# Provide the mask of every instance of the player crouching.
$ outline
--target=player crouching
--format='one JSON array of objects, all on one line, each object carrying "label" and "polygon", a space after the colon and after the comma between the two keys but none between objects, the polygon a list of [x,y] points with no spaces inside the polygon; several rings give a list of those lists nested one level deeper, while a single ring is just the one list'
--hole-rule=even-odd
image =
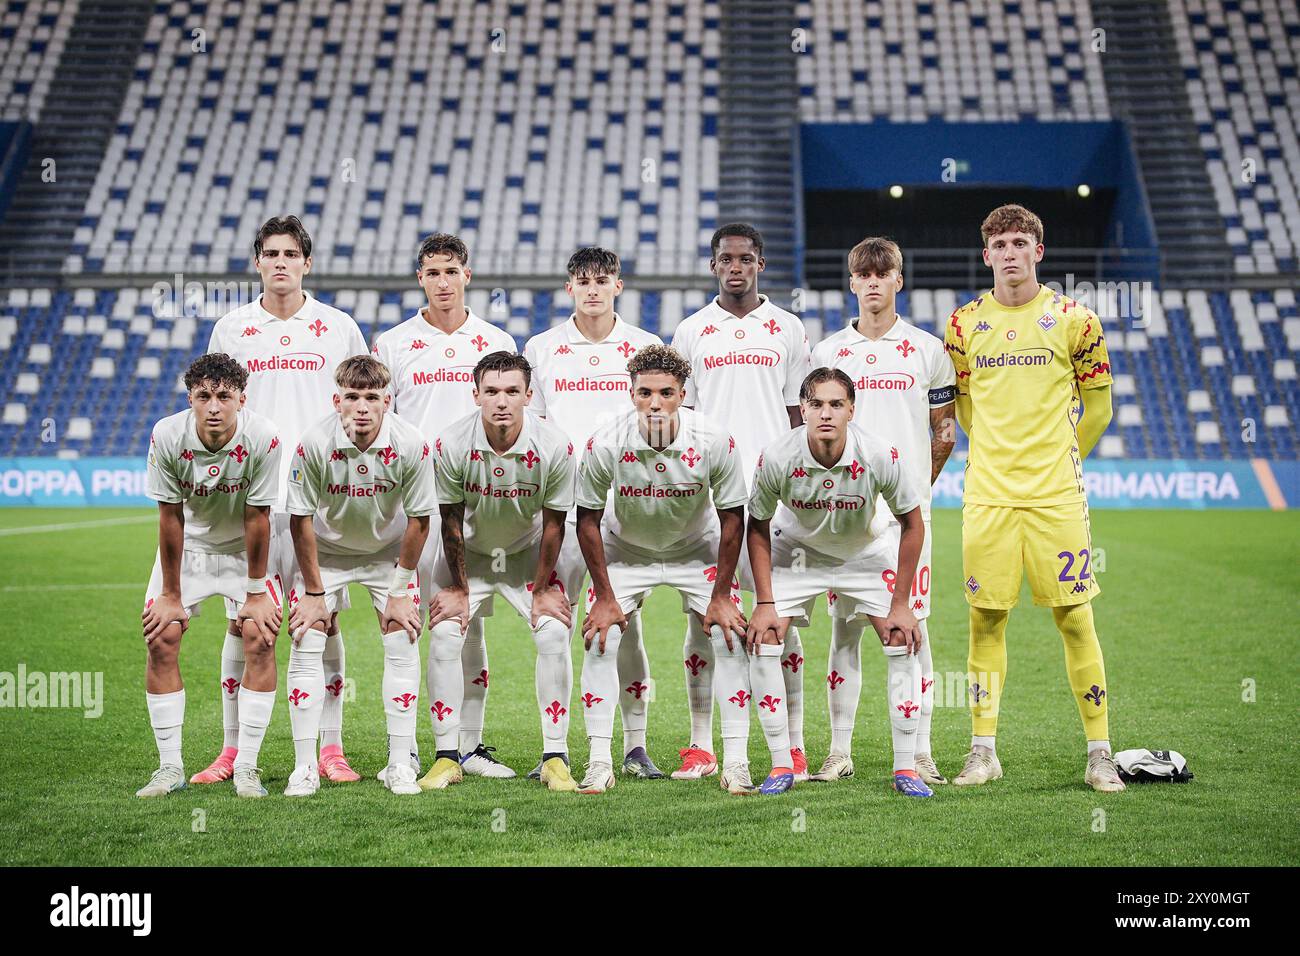
[{"label": "player crouching", "polygon": [[239,796],[265,796],[256,762],[272,711],[276,681],[274,647],[281,620],[278,598],[269,596],[266,569],[270,536],[269,510],[277,498],[280,447],[271,421],[244,409],[247,372],[225,353],[212,353],[198,358],[183,376],[191,409],[164,418],[154,426],[147,463],[146,494],[159,503],[159,546],[142,616],[144,638],[147,646],[146,699],[161,763],[137,797],[163,796],[186,786],[182,762],[182,730],[186,698],[177,661],[182,635],[206,597],[224,595],[232,634],[240,634],[246,656],[240,698],[239,753],[234,766],[234,785]]},{"label": "player crouching", "polygon": [[[839,369],[817,368],[802,383],[800,398],[805,425],[769,445],[760,456],[749,503],[748,546],[757,599],[746,639],[761,659],[777,662],[783,637],[790,623],[806,625],[818,594],[832,592],[831,613],[845,625],[862,627],[865,617],[881,637],[887,661],[889,711],[893,733],[895,790],[909,797],[933,796],[915,770],[915,745],[921,688],[918,649],[923,638],[908,601],[925,535],[919,497],[894,449],[853,423],[854,387],[850,378]],[[900,522],[901,534],[896,555],[887,555],[870,530],[878,494]],[[787,789],[793,782],[792,766],[775,767],[779,744],[767,730],[781,711],[780,700],[757,702],[774,756],[773,772],[763,789]],[[891,598],[883,570],[897,568]]]},{"label": "player crouching", "polygon": [[467,627],[477,618],[492,615],[492,597],[498,593],[529,624],[537,650],[535,686],[543,740],[541,780],[551,790],[572,792],[578,788],[568,768],[567,743],[572,676],[569,648],[573,591],[580,587],[582,567],[575,568],[576,580],[560,581],[555,570],[574,493],[573,446],[556,426],[524,409],[532,397],[530,363],[522,356],[499,351],[485,355],[474,368],[476,411],[452,424],[437,440],[437,486],[444,560],[435,567],[439,591],[430,603],[432,712],[435,718],[436,763],[419,783],[423,789],[443,789],[464,779],[457,746],[466,683],[461,660]]},{"label": "player crouching", "polygon": [[422,628],[416,567],[429,532],[429,517],[436,505],[429,445],[415,428],[387,411],[391,401],[389,369],[370,356],[355,356],[342,362],[334,372],[337,391],[333,399],[336,412],[307,429],[290,469],[287,502],[299,572],[290,595],[292,648],[286,677],[296,764],[285,791],[286,796],[308,796],[320,789],[317,748],[325,686],[323,658],[327,634],[350,582],[362,584],[369,592],[379,620],[384,649],[383,692],[390,757],[381,779],[393,794],[419,794],[412,757],[420,676],[418,641]]},{"label": "player crouching", "polygon": [[[614,785],[611,751],[614,709],[620,686],[617,659],[628,621],[658,584],[675,588],[714,643],[718,669],[715,687],[724,716],[724,788],[737,793],[752,792],[746,757],[748,722],[733,715],[738,698],[741,718],[750,687],[743,647],[745,625],[735,573],[740,554],[746,489],[734,442],[722,427],[683,405],[690,366],[677,350],[661,345],[643,346],[628,363],[633,409],[598,430],[589,442],[580,470],[577,517],[578,540],[593,581],[583,632],[586,653],[580,680],[591,753],[581,793],[601,793]],[[612,495],[612,514],[602,537],[601,522]],[[738,695],[730,707],[722,703],[728,695]]]}]

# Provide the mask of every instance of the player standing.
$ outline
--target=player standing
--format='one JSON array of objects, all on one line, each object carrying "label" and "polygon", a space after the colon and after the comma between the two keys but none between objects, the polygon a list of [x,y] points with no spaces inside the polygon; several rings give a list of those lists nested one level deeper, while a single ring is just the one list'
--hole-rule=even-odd
[{"label": "player standing", "polygon": [[[695,392],[686,404],[710,417],[734,437],[747,485],[751,485],[756,461],[763,448],[800,424],[799,388],[810,367],[807,336],[800,318],[779,308],[758,292],[758,275],[765,267],[762,235],[750,225],[737,223],[721,226],[711,238],[710,271],[718,278],[719,292],[712,302],[685,320],[676,329],[672,344],[691,364]],[[672,777],[691,780],[717,771],[712,748],[712,678],[714,662],[709,638],[694,616],[689,616],[684,652],[692,726],[690,746],[680,751],[684,764]],[[794,766],[799,779],[808,779],[802,727],[803,650],[797,627],[786,630],[782,670],[785,678]],[[748,561],[742,553],[740,582],[748,584]]]},{"label": "player standing", "polygon": [[[917,654],[922,638],[909,598],[926,534],[918,494],[897,450],[853,423],[855,389],[849,377],[839,369],[819,368],[808,375],[801,390],[803,417],[807,424],[768,446],[760,458],[749,503],[747,541],[755,584],[756,603],[747,638],[751,646],[780,640],[791,622],[807,624],[816,598],[824,591],[832,592],[831,613],[852,625],[868,620],[879,634],[886,655],[896,791],[912,798],[933,796],[914,769],[915,737],[919,722],[920,668]],[[875,537],[872,529],[878,495],[900,523],[900,534]],[[783,792],[795,784],[794,767],[775,765],[763,792]],[[780,725],[781,700],[759,701],[759,719]],[[888,562],[898,569],[892,592],[878,570]],[[877,555],[882,548],[893,548],[892,562]]]},{"label": "player standing", "polygon": [[[393,410],[432,441],[451,424],[474,411],[473,368],[482,356],[497,351],[517,352],[516,342],[508,333],[473,313],[465,303],[465,290],[470,281],[469,252],[461,238],[442,232],[425,238],[417,252],[417,277],[428,303],[407,320],[377,337],[373,351],[392,373]],[[493,748],[483,745],[482,732],[489,679],[488,664],[481,620],[474,620],[467,633],[461,660],[466,690],[458,747],[466,774],[503,778],[516,776],[514,770],[494,759]],[[440,554],[440,519],[435,512],[420,567],[424,602],[429,601],[434,566]],[[428,683],[432,686],[434,661],[431,653],[428,663]],[[437,718],[430,714],[436,730]]]},{"label": "player standing", "polygon": [[409,795],[420,793],[410,761],[414,739],[420,676],[418,640],[422,630],[417,565],[428,534],[430,513],[436,508],[430,445],[415,427],[388,413],[390,376],[385,366],[367,354],[346,359],[336,370],[335,412],[308,428],[294,454],[288,485],[288,506],[298,569],[290,627],[293,643],[286,677],[296,764],[285,791],[286,796],[310,796],[320,788],[316,748],[326,683],[323,660],[327,624],[337,613],[350,582],[362,584],[369,592],[378,617],[384,650],[382,688],[390,755],[383,779],[391,793]]},{"label": "player standing", "polygon": [[[590,742],[590,762],[580,792],[599,793],[615,785],[610,751],[614,696],[623,680],[614,663],[627,622],[657,584],[675,588],[715,645],[718,677],[714,684],[723,716],[724,760],[722,787],[733,793],[753,793],[746,752],[748,724],[735,721],[753,693],[743,640],[746,624],[735,579],[743,532],[746,488],[731,436],[705,416],[682,407],[690,367],[675,350],[658,344],[641,348],[628,364],[633,408],[597,430],[581,463],[578,494],[578,533],[593,583],[583,630],[586,649],[580,686]],[[774,669],[778,694],[782,685]]]},{"label": "player standing", "polygon": [[[910,599],[923,640],[918,651],[921,672],[920,721],[916,735],[915,769],[928,785],[946,783],[931,755],[930,730],[933,712],[933,664],[927,622],[931,606],[931,487],[953,449],[954,369],[941,340],[904,320],[895,313],[896,296],[903,286],[901,249],[889,239],[872,237],[859,242],[847,255],[851,289],[858,299],[859,315],[847,327],[824,338],[812,352],[812,366],[842,369],[854,382],[856,394],[854,423],[896,448],[919,496],[927,534]],[[826,691],[832,736],[830,752],[821,770],[811,779],[827,781],[852,776],[851,743],[861,688],[860,641],[866,622],[851,625],[834,615]],[[898,525],[891,521],[888,533],[894,541],[872,551],[885,562],[878,572],[889,582],[895,581]]]},{"label": "player standing", "polygon": [[[577,250],[568,262],[566,290],[574,299],[574,311],[567,321],[528,340],[523,353],[533,367],[533,398],[529,409],[555,423],[576,447],[580,463],[588,438],[610,420],[627,414],[627,397],[631,384],[626,364],[644,347],[663,343],[658,336],[626,323],[615,310],[615,299],[624,290],[618,254],[602,248],[588,247]],[[664,777],[646,752],[650,676],[648,659],[643,642],[639,607],[630,611],[617,648],[617,690],[624,737],[623,771],[649,780]],[[576,513],[571,515],[559,561],[560,578],[570,579],[575,562],[586,569],[576,530]]]},{"label": "player standing", "polygon": [[161,764],[137,797],[161,796],[185,787],[181,745],[185,698],[178,661],[182,634],[206,597],[222,594],[233,614],[230,624],[247,650],[246,668],[239,673],[241,707],[237,741],[240,751],[233,772],[238,796],[255,797],[266,795],[255,763],[272,711],[276,685],[275,644],[282,613],[267,572],[270,533],[269,508],[275,503],[279,484],[281,448],[271,421],[244,409],[247,372],[225,354],[207,354],[192,363],[184,377],[190,408],[158,421],[153,430],[147,464],[146,492],[159,506],[159,546],[141,619],[147,649],[146,698]]},{"label": "player standing", "polygon": [[[312,239],[297,216],[267,219],[253,240],[254,260],[264,290],[256,300],[221,317],[213,329],[208,352],[224,352],[244,364],[248,373],[247,406],[275,422],[281,441],[292,450],[310,425],[329,412],[334,391],[334,371],[349,356],[369,354],[364,338],[352,317],[315,299],[301,286],[312,265]],[[360,780],[343,753],[341,736],[344,677],[344,644],[335,619],[330,622],[325,657],[328,696],[321,721],[321,771],[334,783]],[[230,778],[235,762],[239,721],[239,688],[245,661],[238,631],[232,626],[223,644],[221,670],[224,737],[223,750],[210,766],[190,779],[192,783],[211,783]],[[272,538],[268,577],[280,583],[279,599],[287,609],[288,587],[294,578],[296,567],[286,508],[287,478],[292,456],[285,454],[272,523]]]},{"label": "player standing", "polygon": [[523,356],[500,351],[485,356],[475,367],[475,399],[481,408],[451,425],[437,441],[437,484],[444,560],[437,565],[439,591],[430,606],[431,648],[430,652],[437,760],[420,782],[423,789],[443,789],[464,779],[457,749],[465,680],[459,663],[465,630],[476,616],[491,616],[493,595],[502,596],[529,624],[537,650],[535,685],[543,740],[541,780],[551,790],[572,792],[578,788],[568,769],[567,742],[572,675],[569,645],[573,595],[581,585],[556,579],[555,570],[574,493],[574,447],[556,426],[529,412],[531,367]]},{"label": "player standing", "polygon": [[1101,322],[1092,311],[1038,283],[1036,268],[1044,253],[1042,220],[1022,206],[1008,204],[992,211],[981,226],[984,262],[994,273],[993,289],[951,314],[944,342],[957,370],[957,418],[970,437],[963,503],[963,572],[970,611],[969,690],[973,729],[971,750],[954,784],[979,785],[1003,775],[994,747],[1000,699],[1006,676],[1005,632],[1010,609],[1017,603],[1022,577],[1027,572],[1035,605],[1050,606],[1063,639],[1068,677],[1088,738],[1085,782],[1100,792],[1124,791],[1109,745],[1105,671],[1090,601],[1101,591],[1091,569],[1092,546],[1081,464],[1111,421],[1110,368]]}]

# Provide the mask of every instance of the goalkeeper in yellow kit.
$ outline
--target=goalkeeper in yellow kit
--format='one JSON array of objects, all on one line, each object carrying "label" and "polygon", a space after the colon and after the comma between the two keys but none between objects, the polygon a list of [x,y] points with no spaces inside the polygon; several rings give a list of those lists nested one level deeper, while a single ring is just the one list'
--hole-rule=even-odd
[{"label": "goalkeeper in yellow kit", "polygon": [[1081,464],[1111,420],[1110,364],[1101,324],[1094,312],[1038,283],[1036,268],[1044,253],[1042,222],[1021,205],[1005,205],[993,211],[981,226],[984,262],[994,271],[994,288],[951,314],[944,343],[957,371],[956,416],[970,438],[963,506],[964,593],[970,606],[969,693],[973,728],[972,747],[955,785],[977,785],[1003,776],[995,745],[1000,696],[1006,679],[1006,625],[1026,571],[1035,604],[1050,607],[1064,642],[1069,681],[1084,724],[1089,749],[1084,781],[1101,792],[1123,791],[1108,740],[1106,679],[1090,601],[1100,590],[1093,571],[1089,521]]}]

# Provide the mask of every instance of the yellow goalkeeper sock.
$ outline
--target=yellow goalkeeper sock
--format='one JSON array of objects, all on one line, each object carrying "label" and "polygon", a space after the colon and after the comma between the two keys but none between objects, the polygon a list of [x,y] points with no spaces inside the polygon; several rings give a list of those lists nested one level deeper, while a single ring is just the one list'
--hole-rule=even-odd
[{"label": "yellow goalkeeper sock", "polygon": [[970,636],[968,658],[968,689],[972,719],[973,736],[992,737],[996,735],[1001,692],[1005,681],[1007,665],[1005,633],[1010,611],[970,607]]},{"label": "yellow goalkeeper sock", "polygon": [[1108,740],[1108,713],[1105,675],[1101,647],[1095,630],[1093,613],[1090,602],[1067,607],[1052,608],[1056,624],[1063,638],[1068,677],[1083,723],[1087,740]]}]

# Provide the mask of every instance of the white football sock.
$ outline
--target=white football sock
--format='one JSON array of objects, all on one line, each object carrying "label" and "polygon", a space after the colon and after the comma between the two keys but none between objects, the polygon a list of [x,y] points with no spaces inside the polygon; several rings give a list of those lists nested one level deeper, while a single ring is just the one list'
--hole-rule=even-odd
[{"label": "white football sock", "polygon": [[646,744],[646,732],[650,699],[650,665],[642,638],[641,611],[637,609],[627,616],[628,624],[619,645],[617,664],[619,689],[619,703],[623,732],[623,751],[625,755],[638,747],[644,748]]},{"label": "white football sock", "polygon": [[238,754],[234,762],[234,768],[256,768],[262,744],[272,716],[276,691],[255,691],[241,686],[239,693],[239,707],[240,723],[238,739]]},{"label": "white football sock", "polygon": [[463,695],[459,718],[459,753],[471,754],[482,742],[489,678],[489,665],[482,618],[475,618],[471,622],[464,637],[464,644],[461,656]]},{"label": "white football sock", "polygon": [[323,655],[327,637],[325,632],[309,628],[291,649],[286,678],[286,692],[297,767],[311,766],[317,763],[317,744],[325,687]]},{"label": "white football sock", "polygon": [[972,736],[971,742],[972,747],[977,746],[985,747],[991,750],[996,757],[996,740],[995,736]]},{"label": "white football sock", "polygon": [[323,655],[323,664],[325,679],[325,696],[323,700],[321,718],[320,741],[322,746],[341,746],[345,660],[344,640],[341,631],[327,635],[325,649]]},{"label": "white football sock", "polygon": [[567,736],[569,724],[568,704],[572,690],[572,669],[569,648],[570,630],[555,618],[543,614],[533,634],[537,650],[535,684],[543,741],[543,753],[568,753]]},{"label": "white football sock", "polygon": [[462,667],[462,654],[466,645],[458,620],[448,620],[440,623],[431,630],[430,647],[427,663],[427,684],[429,697],[433,700],[430,710],[435,737],[435,750],[440,751],[458,750],[463,740],[461,729],[466,684]]},{"label": "white football sock", "polygon": [[226,632],[221,654],[221,695],[223,714],[223,747],[228,748],[236,748],[240,730],[239,705],[239,692],[242,685],[245,663],[242,638]]},{"label": "white football sock", "polygon": [[408,631],[399,630],[383,636],[384,662],[382,685],[387,731],[390,739],[399,738],[403,741],[399,756],[408,760],[411,752],[411,742],[415,734],[420,676],[419,643],[411,641]]},{"label": "white football sock", "polygon": [[850,622],[833,617],[827,681],[827,696],[832,738],[831,752],[849,755],[852,750],[852,741],[862,684],[861,657],[861,640],[866,626],[865,622]]},{"label": "white football sock", "polygon": [[713,753],[713,663],[710,639],[693,613],[688,615],[687,632],[683,650],[686,682],[691,720],[691,743]]},{"label": "white football sock", "polygon": [[798,629],[792,624],[787,630],[783,656],[781,664],[785,688],[785,703],[788,708],[790,744],[793,749],[804,750],[803,727],[803,702],[804,660],[803,647]]},{"label": "white football sock", "polygon": [[916,754],[931,754],[930,734],[934,708],[934,692],[933,661],[926,619],[917,622],[923,638],[918,655],[921,679],[920,718],[916,738]]},{"label": "white football sock", "polygon": [[713,686],[719,712],[723,744],[723,767],[748,763],[749,714],[753,708],[750,678],[750,663],[745,648],[745,638],[732,633],[733,648],[728,651],[723,629],[716,626],[711,629],[710,637],[716,670]]},{"label": "white football sock", "polygon": [[1087,751],[1089,755],[1098,750],[1102,750],[1110,752],[1110,743],[1108,739],[1092,740],[1087,741]]},{"label": "white football sock", "polygon": [[755,648],[755,653],[749,657],[749,670],[754,704],[772,760],[772,767],[793,768],[789,735],[789,715],[783,699],[785,687],[781,664],[784,646],[759,644]]},{"label": "white football sock", "polygon": [[920,666],[916,655],[909,655],[906,647],[884,646],[887,668],[887,695],[893,744],[893,769],[915,771],[915,743],[920,711]]},{"label": "white football sock", "polygon": [[151,725],[153,729],[161,766],[183,767],[182,756],[182,735],[185,705],[185,690],[164,694],[145,694]]},{"label": "white football sock", "polygon": [[[615,625],[607,631],[604,652],[600,651],[599,638],[593,637],[590,648],[585,648],[580,681],[580,700],[583,705],[584,723],[591,746],[591,762],[603,759],[612,762],[611,753],[615,705],[619,691],[619,679],[617,661],[623,631]],[[596,756],[603,753],[603,758]]]}]

